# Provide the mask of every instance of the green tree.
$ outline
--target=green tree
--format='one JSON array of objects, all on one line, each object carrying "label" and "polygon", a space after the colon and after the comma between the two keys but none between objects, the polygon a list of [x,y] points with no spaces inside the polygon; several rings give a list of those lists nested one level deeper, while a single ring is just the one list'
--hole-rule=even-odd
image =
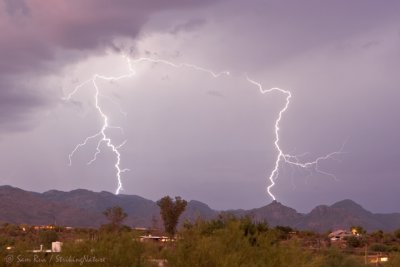
[{"label": "green tree", "polygon": [[187,205],[187,201],[178,196],[176,197],[175,198],[175,202],[170,196],[166,196],[156,202],[158,203],[157,204],[160,208],[160,213],[164,224],[165,232],[169,234],[171,237],[175,235],[178,222],[180,216],[184,211]]},{"label": "green tree", "polygon": [[335,267],[353,267],[364,266],[356,257],[349,255],[346,254],[335,248],[326,251],[325,253],[314,266]]},{"label": "green tree", "polygon": [[394,234],[396,238],[400,239],[400,229],[397,229],[394,233]]},{"label": "green tree", "polygon": [[361,247],[362,246],[362,242],[360,238],[356,236],[350,236],[346,238],[347,244],[348,246],[353,248],[357,247]]},{"label": "green tree", "polygon": [[58,237],[57,233],[55,231],[51,230],[44,230],[39,233],[39,238],[40,244],[43,244],[46,248],[51,247],[51,243],[57,241]]},{"label": "green tree", "polygon": [[390,251],[390,247],[384,244],[379,243],[375,243],[371,245],[370,245],[369,249],[370,251],[379,252],[386,252]]},{"label": "green tree", "polygon": [[367,232],[362,226],[358,225],[356,226],[352,226],[351,228],[352,232],[354,229],[356,233],[360,235],[363,235],[367,233]]},{"label": "green tree", "polygon": [[381,242],[384,236],[384,234],[382,230],[378,230],[378,231],[373,232],[370,234],[371,240],[372,238],[374,242]]},{"label": "green tree", "polygon": [[296,240],[284,240],[281,245],[278,235],[277,230],[268,228],[266,223],[254,223],[248,218],[233,218],[229,219],[225,218],[219,218],[209,221],[198,220],[189,227],[184,228],[180,233],[181,237],[176,243],[174,249],[166,250],[164,252],[165,257],[168,261],[169,266],[180,267],[185,267],[189,266],[194,267],[229,267],[233,266],[238,267],[263,267],[300,266],[304,267],[325,266],[317,262],[314,264],[311,252],[302,248]]},{"label": "green tree", "polygon": [[65,242],[60,256],[66,258],[72,256],[77,259],[87,256],[96,258],[102,261],[85,264],[74,263],[76,265],[69,263],[59,263],[51,265],[47,264],[41,265],[28,265],[33,267],[37,266],[62,267],[83,266],[108,267],[112,266],[119,267],[142,267],[153,266],[146,259],[155,257],[150,254],[153,244],[141,242],[139,240],[132,238],[131,233],[121,232],[115,233],[105,232],[101,232],[97,240],[91,240],[83,239],[82,242]]},{"label": "green tree", "polygon": [[110,230],[116,230],[121,229],[122,223],[125,219],[127,216],[127,215],[122,208],[118,206],[113,206],[115,207],[109,208],[102,213],[107,217],[107,219],[111,222],[107,225],[112,229]]}]

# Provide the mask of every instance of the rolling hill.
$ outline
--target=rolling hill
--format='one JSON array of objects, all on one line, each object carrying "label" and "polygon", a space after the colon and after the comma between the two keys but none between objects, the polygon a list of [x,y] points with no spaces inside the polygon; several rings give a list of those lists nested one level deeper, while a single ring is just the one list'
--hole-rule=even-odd
[{"label": "rolling hill", "polygon": [[[134,195],[115,195],[106,191],[98,192],[80,189],[68,192],[53,190],[42,193],[31,192],[9,186],[0,186],[0,222],[4,223],[25,224],[35,225],[52,224],[77,227],[97,227],[107,222],[102,212],[109,207],[118,206],[122,207],[128,215],[125,224],[131,226],[140,227],[161,226],[161,221],[157,204],[153,201]],[[234,210],[224,211],[239,216],[249,216],[256,221],[266,221],[270,226],[282,225],[299,229],[323,232],[334,229],[345,228],[355,225],[359,225],[370,231],[377,230],[392,231],[400,228],[400,213],[382,214],[375,214],[368,211],[358,204],[351,200],[342,200],[330,206],[324,205],[317,206],[308,214],[299,213],[294,209],[287,207],[276,201],[262,207],[249,210]],[[220,212],[212,209],[204,203],[195,200],[191,200],[181,218],[181,222],[185,220],[193,221],[199,218],[206,219],[216,218]]]}]

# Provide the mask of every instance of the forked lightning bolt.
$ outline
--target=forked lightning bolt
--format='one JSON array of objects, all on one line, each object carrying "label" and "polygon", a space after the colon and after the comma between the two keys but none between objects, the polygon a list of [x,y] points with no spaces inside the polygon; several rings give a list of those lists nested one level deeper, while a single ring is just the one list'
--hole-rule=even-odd
[{"label": "forked lightning bolt", "polygon": [[89,164],[93,163],[97,158],[98,154],[101,153],[101,145],[104,143],[116,156],[116,161],[114,165],[116,170],[117,184],[116,195],[122,190],[122,185],[121,174],[130,169],[121,169],[120,164],[121,159],[121,155],[119,149],[127,142],[125,141],[119,145],[115,145],[107,134],[106,132],[108,129],[115,128],[115,126],[110,126],[108,117],[103,111],[100,104],[99,97],[101,96],[99,88],[95,80],[100,79],[108,81],[115,81],[120,80],[126,78],[132,77],[135,73],[131,65],[129,57],[127,58],[129,69],[129,73],[119,76],[105,76],[97,74],[93,75],[92,79],[86,81],[77,86],[64,100],[70,100],[77,91],[85,85],[89,83],[92,83],[95,90],[94,101],[95,99],[95,106],[99,114],[103,121],[102,127],[98,132],[93,135],[88,137],[81,143],[77,145],[69,155],[69,165],[72,165],[72,158],[76,151],[87,144],[90,140],[94,139],[98,139],[96,150],[92,159],[87,163]]},{"label": "forked lightning bolt", "polygon": [[[94,98],[95,102],[95,106],[103,122],[101,129],[93,135],[88,137],[81,143],[77,145],[69,155],[69,163],[72,164],[72,158],[76,152],[90,141],[98,138],[96,150],[93,157],[88,163],[89,165],[96,160],[99,153],[101,153],[101,146],[103,143],[116,155],[116,161],[114,165],[116,172],[117,181],[118,185],[115,193],[119,194],[122,189],[122,182],[121,178],[122,173],[128,170],[120,168],[121,154],[119,150],[126,142],[126,141],[119,145],[115,145],[111,139],[107,134],[107,130],[113,128],[121,128],[109,125],[109,120],[107,116],[103,111],[100,104],[99,97],[102,96],[96,82],[99,79],[107,81],[116,81],[134,76],[135,72],[133,68],[133,64],[144,62],[163,64],[176,68],[189,68],[209,74],[214,78],[218,78],[222,75],[230,75],[230,72],[226,71],[217,73],[205,68],[190,64],[182,63],[178,64],[168,61],[160,59],[146,58],[145,57],[133,60],[126,57],[128,66],[128,72],[120,76],[106,76],[95,74],[88,80],[77,86],[64,100],[70,100],[78,90],[87,84],[92,83],[95,90]],[[279,132],[280,130],[280,123],[284,114],[288,109],[292,95],[290,91],[278,88],[263,89],[261,84],[251,79],[246,74],[246,80],[251,84],[257,86],[262,94],[277,92],[283,94],[286,100],[285,104],[279,113],[274,125],[275,129],[275,138],[274,143],[275,147],[278,152],[273,169],[269,176],[270,185],[267,188],[267,192],[272,199],[276,201],[276,198],[270,189],[275,185],[275,181],[279,174],[279,170],[284,163],[288,164],[308,170],[317,172],[337,178],[333,175],[319,169],[319,163],[324,160],[330,159],[335,155],[342,153],[342,150],[336,151],[322,157],[319,157],[313,161],[309,162],[301,162],[298,156],[284,153],[279,144],[280,140]]]},{"label": "forked lightning bolt", "polygon": [[335,155],[342,153],[343,145],[340,150],[318,158],[313,161],[307,162],[300,162],[299,157],[295,155],[285,154],[279,145],[280,139],[279,133],[280,129],[280,123],[283,115],[287,110],[289,106],[292,95],[290,91],[278,88],[263,89],[261,84],[251,79],[246,75],[247,81],[258,87],[262,94],[268,93],[276,91],[286,96],[285,103],[284,107],[280,110],[274,126],[275,130],[275,138],[274,145],[278,152],[274,167],[269,177],[271,184],[267,187],[267,191],[273,200],[277,200],[273,193],[272,195],[271,188],[275,185],[275,181],[279,174],[279,168],[281,167],[281,163],[289,164],[309,170],[310,168],[314,168],[314,171],[336,178],[334,175],[320,170],[319,167],[319,163],[324,160],[330,159]]},{"label": "forked lightning bolt", "polygon": [[[120,164],[121,158],[121,154],[119,150],[126,142],[126,141],[119,145],[114,144],[110,137],[106,133],[107,130],[113,128],[118,128],[122,130],[120,127],[110,126],[108,116],[103,111],[101,107],[99,98],[102,96],[96,82],[99,79],[107,81],[116,81],[131,77],[136,74],[131,63],[139,63],[143,62],[160,63],[168,65],[177,68],[185,67],[190,68],[207,73],[213,77],[216,78],[222,75],[229,75],[229,72],[223,71],[225,72],[216,73],[210,70],[190,64],[183,63],[181,64],[177,64],[164,60],[148,58],[141,58],[131,61],[130,58],[126,57],[129,71],[125,74],[118,76],[106,76],[97,74],[93,74],[92,78],[76,86],[75,88],[64,100],[68,101],[84,86],[91,83],[95,90],[94,101],[95,99],[95,106],[103,122],[101,129],[96,133],[88,137],[81,143],[76,146],[69,155],[69,165],[72,166],[72,158],[76,152],[90,141],[94,139],[98,139],[95,153],[92,159],[87,164],[89,165],[95,161],[101,152],[101,145],[104,143],[116,155],[116,161],[114,165],[116,170],[117,186],[115,193],[119,194],[122,189],[122,173],[130,169],[121,169]],[[120,110],[122,114],[126,115],[126,113]]]}]

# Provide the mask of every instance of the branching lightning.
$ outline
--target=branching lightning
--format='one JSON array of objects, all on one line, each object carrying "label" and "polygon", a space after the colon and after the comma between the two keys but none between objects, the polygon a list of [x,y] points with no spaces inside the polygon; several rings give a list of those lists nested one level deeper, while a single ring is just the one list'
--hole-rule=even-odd
[{"label": "branching lightning", "polygon": [[72,158],[77,150],[86,145],[90,140],[95,139],[99,139],[97,143],[96,150],[93,157],[87,164],[89,165],[95,161],[97,157],[101,152],[101,145],[104,144],[114,153],[116,157],[116,161],[114,165],[116,170],[117,184],[117,188],[115,193],[118,194],[122,189],[122,184],[121,175],[125,172],[130,170],[128,169],[121,169],[120,164],[121,159],[121,155],[119,149],[127,142],[125,141],[119,145],[115,145],[110,138],[106,133],[107,129],[116,128],[122,129],[122,128],[109,125],[109,120],[107,116],[103,111],[100,104],[99,97],[101,96],[99,88],[96,82],[97,79],[108,81],[116,81],[127,78],[132,77],[135,73],[133,69],[129,58],[126,58],[128,62],[129,69],[129,73],[119,76],[105,76],[97,74],[93,75],[92,79],[86,81],[77,86],[64,100],[70,100],[77,91],[85,85],[91,82],[95,90],[94,101],[95,99],[95,106],[99,114],[103,121],[102,127],[98,132],[93,135],[88,137],[81,143],[77,145],[69,155],[69,165],[73,164],[72,163]]},{"label": "branching lightning", "polygon": [[[99,100],[100,97],[107,97],[102,95],[96,82],[97,80],[116,81],[134,76],[135,72],[133,68],[133,64],[138,64],[143,62],[147,62],[167,65],[176,68],[190,68],[200,72],[204,72],[210,75],[215,79],[223,75],[230,75],[230,71],[224,71],[217,73],[211,70],[191,64],[183,63],[178,64],[165,60],[144,57],[132,60],[126,56],[128,67],[128,72],[120,76],[106,76],[95,74],[88,80],[78,85],[74,89],[64,100],[68,101],[83,87],[91,83],[95,91],[94,98],[97,111],[103,122],[101,129],[96,133],[85,138],[84,141],[76,146],[69,155],[69,164],[71,165],[74,154],[83,147],[93,140],[97,140],[96,150],[92,158],[87,164],[89,165],[95,161],[101,152],[101,147],[104,143],[114,154],[116,158],[114,166],[116,171],[116,176],[118,185],[115,193],[118,194],[123,190],[121,174],[130,169],[122,169],[120,165],[121,161],[121,154],[119,150],[126,143],[126,139],[122,144],[116,145],[107,134],[107,129],[117,128],[123,132],[123,128],[109,125],[109,117],[104,113]],[[315,172],[330,176],[336,180],[335,176],[320,169],[319,163],[325,160],[331,159],[335,159],[334,156],[342,153],[343,147],[339,150],[317,158],[313,161],[302,162],[300,159],[301,155],[293,155],[284,153],[280,146],[280,124],[283,116],[289,106],[292,95],[290,91],[278,88],[263,89],[262,85],[258,82],[253,80],[246,75],[246,80],[251,84],[256,86],[262,94],[277,92],[285,96],[285,104],[279,112],[274,125],[275,138],[274,145],[278,153],[272,170],[268,178],[270,182],[267,188],[267,192],[272,199],[276,200],[275,196],[271,191],[279,174],[279,170],[283,164],[288,164],[292,166],[302,168],[310,172]],[[124,116],[127,113],[120,109],[120,111]],[[119,105],[111,99],[114,104]]]},{"label": "branching lightning", "polygon": [[341,154],[343,147],[338,151],[333,152],[328,154],[324,156],[319,157],[313,161],[307,162],[300,162],[299,156],[287,154],[284,153],[279,144],[280,140],[279,132],[280,130],[280,123],[283,115],[287,110],[289,106],[292,95],[290,91],[279,88],[264,89],[260,83],[255,81],[251,79],[246,75],[247,81],[256,86],[257,86],[262,94],[269,93],[276,91],[286,96],[285,100],[285,104],[283,108],[279,111],[278,117],[275,122],[275,139],[274,144],[276,149],[278,153],[273,169],[268,179],[269,179],[271,183],[267,188],[267,191],[273,200],[277,200],[273,193],[272,195],[271,188],[275,185],[275,181],[279,174],[279,168],[281,167],[281,163],[285,163],[302,168],[309,170],[313,168],[314,171],[325,175],[332,176],[336,181],[336,177],[332,174],[320,170],[319,165],[320,162],[334,157],[334,155]]}]

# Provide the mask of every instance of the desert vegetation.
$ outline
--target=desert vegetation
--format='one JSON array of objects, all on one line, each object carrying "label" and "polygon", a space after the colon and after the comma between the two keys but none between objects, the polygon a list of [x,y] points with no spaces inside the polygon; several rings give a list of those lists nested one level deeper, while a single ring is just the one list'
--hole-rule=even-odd
[{"label": "desert vegetation", "polygon": [[[51,226],[42,227],[23,225],[3,224],[0,229],[1,266],[122,266],[153,266],[194,267],[269,266],[273,267],[286,266],[330,266],[335,267],[356,266],[400,266],[400,230],[393,232],[376,231],[368,233],[361,227],[353,227],[358,235],[347,237],[335,243],[328,237],[328,233],[317,233],[309,231],[301,231],[283,226],[270,227],[266,221],[255,221],[250,217],[236,217],[228,213],[222,213],[212,221],[199,219],[194,222],[184,221],[178,227],[178,218],[185,208],[186,202],[180,198],[165,197],[158,202],[160,206],[165,229],[134,229],[123,224],[127,214],[119,207],[112,207],[103,212],[109,222],[98,229],[84,228],[71,228]],[[61,252],[56,253],[49,251],[53,241],[61,241],[63,244]],[[374,262],[373,256],[378,259],[381,255],[387,258],[387,262]],[[166,239],[159,238],[167,235]]]}]

